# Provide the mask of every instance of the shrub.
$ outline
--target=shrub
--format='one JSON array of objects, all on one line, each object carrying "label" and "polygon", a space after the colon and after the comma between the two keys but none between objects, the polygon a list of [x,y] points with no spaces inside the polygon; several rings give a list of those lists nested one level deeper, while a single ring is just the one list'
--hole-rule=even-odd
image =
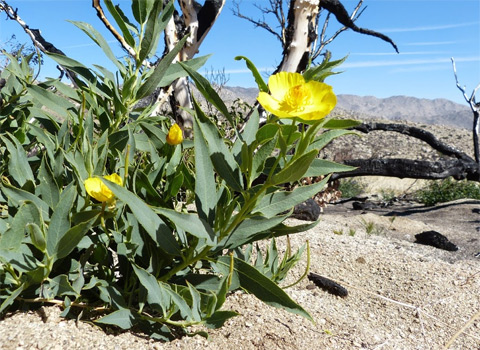
[{"label": "shrub", "polygon": [[480,199],[480,186],[478,183],[464,180],[460,181],[455,180],[452,178],[448,178],[443,180],[432,181],[428,186],[416,192],[416,200],[428,206],[431,206],[436,204],[464,198]]},{"label": "shrub", "polygon": [[341,179],[338,189],[341,193],[342,198],[349,198],[356,197],[362,194],[365,188],[365,185],[360,183],[354,179],[351,178],[342,180]]},{"label": "shrub", "polygon": [[[325,119],[319,114],[307,114],[308,120],[297,120],[292,109],[287,110],[288,124],[270,113],[266,125],[260,128],[258,112],[253,111],[244,129],[239,132],[229,111],[206,79],[195,71],[206,59],[171,64],[186,37],[151,70],[143,66],[144,60],[152,57],[163,28],[173,11],[173,1],[162,10],[162,2],[134,1],[134,17],[142,23],[125,25],[117,7],[108,7],[136,53],[135,57],[118,60],[100,34],[89,24],[74,22],[100,46],[118,70],[115,74],[103,67],[92,70],[68,57],[50,54],[58,63],[76,74],[75,88],[54,79],[36,85],[27,60],[8,56],[10,64],[0,75],[8,82],[1,90],[0,131],[0,210],[0,315],[10,308],[32,303],[55,303],[64,306],[63,316],[88,314],[96,324],[139,329],[154,337],[167,340],[187,330],[190,325],[203,324],[211,328],[219,327],[236,312],[220,310],[229,291],[241,288],[267,303],[311,319],[309,313],[290,298],[278,285],[299,259],[304,247],[279,259],[274,238],[304,231],[314,226],[317,222],[291,227],[283,224],[294,206],[318,193],[326,184],[330,172],[349,171],[350,167],[316,158],[317,153],[332,139],[342,135],[341,128],[352,125],[352,121]],[[157,88],[169,85],[173,79],[188,74],[207,100],[217,108],[235,133],[235,140],[228,139],[194,100],[194,140],[185,140],[167,116],[152,116],[155,105],[138,108],[138,102]],[[303,77],[295,72],[296,89],[287,104],[289,108],[309,94],[316,74],[323,73],[317,69],[308,73],[312,81],[303,82]],[[283,184],[297,182],[306,176],[326,176],[321,182],[287,191]],[[273,239],[265,256],[251,254],[253,243],[267,239]],[[267,87],[252,63],[247,61],[261,88]],[[335,104],[331,87],[321,85],[316,87],[330,92],[329,107]],[[328,138],[316,137],[321,128],[333,130]],[[300,121],[309,128],[298,131]],[[265,88],[263,99],[271,102]]]}]

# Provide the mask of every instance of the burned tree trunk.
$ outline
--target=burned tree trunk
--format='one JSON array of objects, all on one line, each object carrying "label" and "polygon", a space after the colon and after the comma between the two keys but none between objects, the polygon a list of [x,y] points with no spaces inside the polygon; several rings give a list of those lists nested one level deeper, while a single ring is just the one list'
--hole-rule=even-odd
[{"label": "burned tree trunk", "polygon": [[415,127],[399,124],[373,123],[364,123],[352,129],[366,133],[373,131],[391,131],[395,132],[424,141],[434,149],[443,154],[452,157],[452,159],[433,161],[402,159],[363,159],[345,160],[343,163],[347,165],[357,167],[353,171],[342,173],[333,174],[332,180],[343,178],[361,176],[382,176],[403,178],[426,179],[443,179],[449,177],[453,177],[458,180],[466,179],[476,181],[480,181],[480,167],[478,163],[466,154],[440,141],[431,133],[425,130]]}]

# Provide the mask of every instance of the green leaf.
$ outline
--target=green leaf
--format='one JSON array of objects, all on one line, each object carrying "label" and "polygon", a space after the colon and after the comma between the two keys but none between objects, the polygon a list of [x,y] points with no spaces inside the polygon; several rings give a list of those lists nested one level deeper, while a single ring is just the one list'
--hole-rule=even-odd
[{"label": "green leaf", "polygon": [[22,203],[19,209],[13,219],[11,223],[9,228],[0,236],[0,247],[5,250],[13,250],[18,251],[25,236],[25,230],[28,225],[32,223],[42,226],[43,222],[40,212],[37,206],[33,202],[27,201]]},{"label": "green leaf", "polygon": [[80,29],[85,33],[103,50],[106,55],[115,65],[121,72],[125,72],[125,67],[115,56],[113,52],[107,42],[103,37],[94,27],[87,23],[83,22],[69,20],[69,22],[73,24]]},{"label": "green leaf", "polygon": [[[286,235],[298,233],[305,232],[317,226],[321,219],[317,219],[319,220],[306,224],[304,224],[293,226],[288,226],[282,223],[271,230],[271,236],[276,238],[277,237],[285,236]],[[265,238],[269,238],[266,236],[265,234]]]},{"label": "green leaf", "polygon": [[138,221],[151,237],[159,246],[163,250],[169,254],[178,255],[180,251],[177,243],[171,231],[168,227],[154,211],[143,201],[140,198],[123,187],[118,185],[103,178],[101,179],[110,190],[122,201],[128,206]]},{"label": "green leaf", "polygon": [[163,3],[162,1],[148,0],[142,0],[145,2],[147,15],[148,18],[146,23],[143,37],[140,43],[139,61],[142,62],[147,58],[155,54],[156,48],[157,47],[160,35],[166,27],[175,10],[173,1],[170,1],[165,7],[161,13]]},{"label": "green leaf", "polygon": [[355,167],[345,165],[322,159],[316,158],[311,164],[311,165],[304,175],[304,177],[314,177],[321,176],[333,173],[344,172],[352,171],[356,169]]},{"label": "green leaf", "polygon": [[2,140],[10,154],[8,162],[8,170],[10,174],[20,186],[24,186],[27,181],[35,182],[34,176],[28,161],[26,153],[22,146],[16,138],[7,132],[6,135],[9,135],[10,139],[12,139],[13,143],[6,137],[0,135],[0,139]]},{"label": "green leaf", "polygon": [[304,175],[309,168],[312,162],[316,157],[318,153],[318,150],[312,150],[290,163],[278,173],[272,177],[272,185],[294,182],[308,175]]},{"label": "green leaf", "polygon": [[139,316],[129,309],[121,309],[113,312],[95,321],[96,323],[112,325],[119,327],[125,330],[131,328],[137,324],[140,320]]},{"label": "green leaf", "polygon": [[225,144],[223,139],[220,135],[216,126],[208,119],[200,108],[198,104],[194,101],[195,110],[199,128],[203,137],[207,142],[211,160],[217,172],[220,176],[227,183],[229,187],[236,191],[243,191],[243,179],[240,167],[233,156],[230,149]]},{"label": "green leaf", "polygon": [[264,170],[265,164],[266,159],[271,155],[275,148],[277,143],[278,137],[274,137],[274,138],[268,141],[259,148],[253,157],[252,166],[252,172],[250,176],[250,181],[255,180],[258,176]]},{"label": "green leaf", "polygon": [[54,298],[58,296],[66,296],[68,295],[76,297],[80,296],[78,292],[74,290],[69,280],[67,275],[63,274],[57,276],[52,279],[48,279],[48,282],[44,284],[43,292],[46,298]]},{"label": "green leaf", "polygon": [[201,239],[205,239],[207,245],[213,246],[215,243],[215,234],[212,228],[203,220],[196,214],[185,213],[181,213],[174,210],[164,208],[154,207],[153,210],[157,213],[166,217],[174,223],[178,227],[196,237]]},{"label": "green leaf", "polygon": [[0,187],[3,193],[15,206],[19,206],[26,201],[33,202],[40,211],[43,218],[49,218],[49,208],[48,204],[43,201],[38,197],[31,193],[21,189],[16,188],[10,185],[3,183]]},{"label": "green leaf", "polygon": [[337,130],[330,130],[325,132],[320,135],[311,143],[307,149],[309,151],[313,149],[321,150],[322,149],[330,143],[334,139],[344,135],[350,134],[359,135],[355,132],[350,130],[344,130],[341,129]]},{"label": "green leaf", "polygon": [[[132,12],[136,21],[140,24],[144,24],[146,22],[148,14],[147,13],[147,1],[145,0],[132,0]],[[148,1],[149,4],[152,1]]]},{"label": "green leaf", "polygon": [[16,289],[6,298],[5,299],[0,306],[0,315],[2,315],[4,311],[8,308],[23,291],[27,286],[26,287],[26,283],[23,283]]},{"label": "green leaf", "polygon": [[[158,85],[158,87],[164,87],[169,85],[178,78],[183,77],[188,75],[184,69],[177,63],[169,65],[169,66],[165,74]],[[197,71],[199,69],[203,66],[211,55],[207,55],[198,57],[182,62],[182,64],[186,65],[193,70]]]},{"label": "green leaf", "polygon": [[213,165],[210,156],[207,144],[199,126],[199,123],[195,117],[193,121],[194,126],[195,168],[195,201],[198,213],[200,217],[211,225],[213,224],[215,217],[215,213],[217,202],[217,192],[215,184],[216,183]]},{"label": "green leaf", "polygon": [[324,123],[323,126],[326,129],[346,129],[354,127],[362,124],[362,121],[351,119],[330,119]]},{"label": "green leaf", "polygon": [[124,38],[128,45],[130,45],[133,49],[135,46],[135,40],[131,34],[126,24],[128,20],[123,13],[118,5],[114,6],[111,0],[104,0],[104,2],[108,10],[112,16],[122,32]]},{"label": "green leaf", "polygon": [[74,111],[75,107],[71,102],[64,98],[50,91],[35,85],[27,87],[28,92],[31,94],[34,99],[38,101],[41,105],[46,107],[56,113],[61,117],[65,119],[69,118],[68,110],[73,109]]},{"label": "green leaf", "polygon": [[188,36],[186,36],[180,40],[171,51],[164,56],[164,57],[155,68],[153,72],[140,87],[137,93],[136,99],[138,100],[144,97],[149,95],[158,87],[160,82],[164,76],[172,62],[180,51],[185,43]]},{"label": "green leaf", "polygon": [[[261,273],[256,269],[244,261],[234,257],[234,270],[238,277],[241,287],[253,294],[259,299],[268,305],[284,309],[292,313],[300,315],[313,322],[313,319],[309,313],[291,299],[279,286]],[[230,266],[230,257],[223,256],[219,258],[218,263],[228,266]]]},{"label": "green leaf", "polygon": [[76,73],[90,82],[95,82],[96,79],[92,72],[85,66],[81,63],[73,59],[68,57],[61,54],[47,53],[46,55],[54,60],[61,65]]},{"label": "green leaf", "polygon": [[206,327],[210,329],[214,329],[221,328],[227,320],[231,318],[239,315],[237,312],[233,311],[226,311],[220,310],[218,311],[217,311],[209,317],[204,320],[204,323]]},{"label": "green leaf", "polygon": [[275,192],[264,196],[262,199],[252,211],[254,213],[261,213],[264,217],[270,218],[278,214],[291,209],[296,205],[303,202],[308,199],[311,198],[323,189],[328,181],[328,176],[321,181],[311,185],[298,187],[290,192],[283,191],[281,192]]},{"label": "green leaf", "polygon": [[28,223],[25,228],[29,232],[33,245],[40,251],[45,253],[46,245],[45,235],[43,231],[37,224],[33,223]]},{"label": "green leaf", "polygon": [[83,222],[71,228],[63,234],[55,248],[56,258],[61,259],[65,257],[71,253],[77,246],[85,235],[95,222],[97,219],[97,215],[88,221]]},{"label": "green leaf", "polygon": [[163,312],[164,317],[166,317],[172,302],[171,294],[168,291],[168,287],[164,287],[154,276],[142,268],[135,264],[131,264],[133,269],[140,282],[140,285],[147,291],[146,298],[148,303],[152,307]]},{"label": "green leaf", "polygon": [[36,193],[41,196],[42,200],[48,203],[49,207],[53,209],[59,201],[59,189],[57,184],[51,171],[48,166],[44,156],[38,173],[38,180],[39,184],[36,189]]},{"label": "green leaf", "polygon": [[269,89],[267,85],[261,76],[256,67],[249,59],[244,56],[237,56],[236,55],[235,60],[245,60],[247,67],[252,73],[260,91],[268,93]]},{"label": "green leaf", "polygon": [[47,243],[47,252],[49,256],[54,256],[59,246],[59,242],[63,236],[70,228],[70,218],[69,218],[77,193],[75,186],[70,186],[61,193],[59,202],[56,205],[52,215],[47,233],[46,241]]},{"label": "green leaf", "polygon": [[276,216],[272,218],[266,218],[259,216],[255,216],[245,220],[227,237],[220,242],[218,246],[222,249],[233,249],[242,245],[253,242],[258,240],[257,236],[261,235],[263,239],[264,237],[263,233],[283,222],[291,213],[281,216]]},{"label": "green leaf", "polygon": [[202,95],[225,116],[230,123],[231,126],[235,128],[234,120],[225,104],[221,98],[217,93],[212,87],[207,79],[197,72],[193,70],[185,64],[181,62],[179,63],[186,71],[195,83],[197,88]]}]

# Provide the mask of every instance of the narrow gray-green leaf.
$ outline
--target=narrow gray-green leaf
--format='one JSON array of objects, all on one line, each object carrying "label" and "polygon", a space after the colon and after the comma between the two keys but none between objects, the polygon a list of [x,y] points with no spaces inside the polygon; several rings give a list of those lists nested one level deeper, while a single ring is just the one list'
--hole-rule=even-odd
[{"label": "narrow gray-green leaf", "polygon": [[70,220],[69,216],[71,212],[76,195],[76,186],[68,186],[60,195],[60,199],[55,207],[50,221],[46,239],[47,243],[47,251],[49,256],[53,256],[58,246],[58,243],[63,236],[70,228]]},{"label": "narrow gray-green leaf", "polygon": [[[177,63],[174,63],[169,66],[165,74],[158,85],[158,87],[164,87],[170,85],[173,81],[177,79],[188,75],[186,71]],[[207,55],[198,57],[182,62],[182,64],[186,65],[192,69],[196,71],[202,67],[206,62],[211,55]]]},{"label": "narrow gray-green leaf", "polygon": [[236,191],[243,191],[243,179],[240,167],[233,156],[230,149],[226,145],[223,139],[220,135],[217,128],[213,122],[207,118],[196,102],[194,101],[196,116],[198,120],[198,125],[201,132],[208,145],[208,148],[213,165],[220,176],[226,181],[230,188]]},{"label": "narrow gray-green leaf", "polygon": [[204,320],[205,326],[210,329],[214,329],[221,328],[227,320],[231,318],[239,315],[238,313],[234,311],[220,310],[218,311],[217,311],[209,317]]},{"label": "narrow gray-green leaf", "polygon": [[140,99],[152,93],[158,86],[160,82],[164,76],[168,68],[171,64],[174,59],[180,51],[185,43],[188,36],[186,36],[180,40],[171,51],[164,56],[164,57],[154,69],[153,73],[150,75],[138,90],[136,98]]},{"label": "narrow gray-green leaf", "polygon": [[213,246],[215,243],[215,234],[213,230],[209,225],[196,214],[185,213],[181,213],[174,210],[164,208],[154,207],[153,210],[157,213],[166,217],[174,223],[178,227],[196,237],[206,240],[207,244]]},{"label": "narrow gray-green leaf", "polygon": [[[284,309],[292,313],[300,315],[313,322],[311,315],[295,302],[275,283],[265,276],[252,266],[240,259],[234,257],[234,270],[237,274],[241,287],[253,294],[259,299],[267,304],[275,307]],[[230,257],[225,256],[219,258],[218,262],[230,266]]]},{"label": "narrow gray-green leaf", "polygon": [[102,178],[101,180],[104,182],[106,186],[110,188],[115,195],[128,206],[138,221],[151,237],[158,244],[161,249],[170,254],[175,255],[179,255],[179,246],[171,231],[165,223],[143,200],[123,187]]},{"label": "narrow gray-green leaf", "polygon": [[37,207],[40,211],[43,218],[46,219],[49,217],[49,208],[48,204],[43,201],[35,195],[27,191],[20,189],[14,187],[5,183],[0,186],[3,194],[16,206],[20,206],[22,202],[29,201],[33,202]]},{"label": "narrow gray-green leaf", "polygon": [[32,85],[27,88],[28,91],[33,97],[36,100],[42,105],[53,111],[66,120],[69,116],[68,111],[70,109],[74,109],[75,107],[71,102],[64,98],[50,91],[35,85]]},{"label": "narrow gray-green leaf", "polygon": [[333,130],[329,130],[316,137],[314,141],[308,146],[307,151],[314,149],[320,150],[327,146],[330,142],[336,138],[346,135],[351,134],[355,135],[360,136],[359,134],[354,131],[350,130],[340,129],[335,129]]},{"label": "narrow gray-green leaf", "polygon": [[220,242],[219,245],[223,249],[233,249],[242,245],[256,241],[259,234],[262,234],[263,238],[263,232],[267,231],[283,222],[290,214],[290,213],[282,216],[278,216],[271,218],[267,218],[259,216],[255,216],[251,218],[245,220],[227,237]]},{"label": "narrow gray-green leaf", "polygon": [[38,208],[34,203],[30,202],[26,202],[21,205],[10,224],[10,226],[0,237],[0,247],[5,250],[11,250],[18,251],[25,236],[25,230],[27,225],[31,223],[42,225],[43,223],[40,212]]},{"label": "narrow gray-green leaf", "polygon": [[252,73],[259,89],[261,91],[266,92],[270,91],[267,85],[261,76],[256,67],[249,59],[244,56],[237,56],[236,55],[235,60],[245,60],[247,67]]},{"label": "narrow gray-green leaf", "polygon": [[0,314],[1,316],[12,303],[13,305],[13,303],[18,296],[22,293],[26,286],[26,282],[25,282],[22,284],[16,289],[4,300],[0,306]]},{"label": "narrow gray-green leaf", "polygon": [[47,53],[47,56],[51,57],[54,60],[61,65],[76,73],[90,82],[95,82],[96,78],[90,70],[80,62],[68,57],[60,54],[51,53]]},{"label": "narrow gray-green leaf", "polygon": [[296,181],[306,176],[305,173],[309,168],[312,162],[318,154],[318,150],[313,150],[303,155],[289,164],[275,175],[273,176],[272,180],[273,184],[277,184],[288,183]]},{"label": "narrow gray-green leaf", "polygon": [[290,192],[285,191],[272,193],[264,196],[253,211],[253,214],[257,212],[268,218],[270,218],[278,214],[291,209],[296,205],[312,197],[321,191],[325,186],[328,180],[328,176],[321,181],[311,185],[299,187]]},{"label": "narrow gray-green leaf", "polygon": [[95,321],[96,323],[112,325],[119,327],[125,330],[129,329],[136,325],[139,322],[140,318],[129,309],[121,309],[113,312]]},{"label": "narrow gray-green leaf", "polygon": [[215,218],[215,211],[217,203],[217,192],[215,184],[215,177],[213,165],[211,161],[207,144],[195,117],[194,122],[194,126],[195,164],[195,201],[199,216],[211,225],[212,225]]},{"label": "narrow gray-green leaf", "polygon": [[0,139],[2,140],[10,154],[8,162],[8,170],[10,174],[21,187],[28,181],[35,181],[30,165],[29,165],[26,153],[22,146],[19,142],[14,136],[7,133],[10,137],[11,141],[6,137],[0,135]]},{"label": "narrow gray-green leaf", "polygon": [[130,47],[135,47],[135,40],[131,34],[127,26],[126,27],[125,18],[123,12],[119,12],[120,8],[113,5],[112,1],[110,0],[104,0],[106,6],[108,10],[109,11],[122,32],[124,38],[128,45],[132,46]]},{"label": "narrow gray-green leaf", "polygon": [[83,22],[69,20],[69,22],[75,25],[85,33],[103,50],[106,55],[115,65],[120,71],[125,71],[125,67],[115,56],[113,52],[107,42],[99,32],[91,25],[87,23]]},{"label": "narrow gray-green leaf", "polygon": [[83,222],[71,228],[63,234],[59,240],[55,250],[56,255],[56,259],[61,259],[65,257],[71,253],[77,246],[88,231],[92,226],[96,220],[97,220],[98,216],[96,216],[89,220],[90,221]]},{"label": "narrow gray-green leaf", "polygon": [[228,110],[228,109],[223,101],[216,91],[213,88],[207,79],[200,74],[181,62],[179,63],[186,71],[195,83],[197,88],[203,96],[225,116],[230,123],[232,127],[236,127],[233,118]]},{"label": "narrow gray-green leaf", "polygon": [[321,176],[333,173],[344,172],[352,171],[356,169],[355,167],[337,163],[330,161],[322,159],[316,158],[311,164],[309,168],[304,175],[304,177],[314,177]]}]

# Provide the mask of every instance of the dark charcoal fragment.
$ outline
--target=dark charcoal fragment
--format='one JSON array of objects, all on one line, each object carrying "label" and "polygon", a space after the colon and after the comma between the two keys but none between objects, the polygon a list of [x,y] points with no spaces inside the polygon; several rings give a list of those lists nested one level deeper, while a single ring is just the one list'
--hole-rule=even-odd
[{"label": "dark charcoal fragment", "polygon": [[421,244],[428,245],[441,249],[449,251],[457,251],[458,247],[454,244],[448,240],[448,238],[436,231],[425,231],[415,235],[416,239],[415,243]]},{"label": "dark charcoal fragment", "polygon": [[321,210],[317,202],[312,199],[308,199],[308,200],[295,206],[293,214],[291,216],[297,219],[301,220],[310,221],[314,221],[318,220]]},{"label": "dark charcoal fragment", "polygon": [[352,203],[352,206],[354,210],[369,210],[374,209],[378,206],[377,205],[371,202],[360,202],[356,201]]},{"label": "dark charcoal fragment", "polygon": [[348,290],[339,284],[327,278],[314,273],[309,273],[308,278],[311,281],[318,287],[331,294],[342,297],[346,297],[348,294]]}]

